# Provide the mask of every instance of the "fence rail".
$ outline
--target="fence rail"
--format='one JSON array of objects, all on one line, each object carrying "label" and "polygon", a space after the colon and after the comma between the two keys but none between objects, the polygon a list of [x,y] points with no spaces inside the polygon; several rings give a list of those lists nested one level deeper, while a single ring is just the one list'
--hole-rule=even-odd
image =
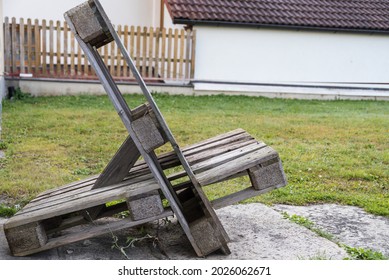
[{"label": "fence rail", "polygon": [[[4,25],[5,71],[7,76],[17,76],[21,73],[30,73],[35,77],[69,78],[76,79],[97,79],[94,72],[66,23],[67,22],[41,20],[43,22],[22,19],[18,21],[14,18],[10,19],[6,16]],[[148,27],[118,25],[116,28],[119,35],[138,69],[143,77],[150,80],[175,80],[188,81],[194,76],[195,64],[195,49],[196,35],[195,31],[180,29],[163,29]],[[113,42],[100,48],[99,52],[110,72],[115,79],[124,80],[134,78],[119,50]]]}]

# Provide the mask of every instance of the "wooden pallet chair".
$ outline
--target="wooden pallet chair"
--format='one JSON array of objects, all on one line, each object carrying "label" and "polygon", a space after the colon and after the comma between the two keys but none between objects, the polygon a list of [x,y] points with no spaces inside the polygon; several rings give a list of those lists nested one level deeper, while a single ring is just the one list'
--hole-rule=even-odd
[{"label": "wooden pallet chair", "polygon": [[[181,150],[174,138],[147,87],[111,24],[98,0],[91,0],[65,13],[66,20],[97,74],[129,134],[127,138],[102,173],[98,176],[45,192],[32,201],[3,226],[12,254],[20,256],[27,255],[121,229],[135,226],[175,214],[194,250],[198,256],[205,256],[217,250],[230,254],[228,246],[229,238],[215,212],[216,209],[285,185],[286,180],[278,154],[265,144],[257,141],[243,130],[239,130],[210,139]],[[136,78],[148,102],[134,109],[130,109],[97,51],[98,48],[113,41],[116,43]],[[201,187],[245,175],[249,176],[252,186],[239,192],[228,195],[211,203]],[[129,219],[121,220],[109,225],[97,225],[87,230],[80,229],[74,233],[64,234],[65,230],[88,222],[93,223],[103,217],[110,216],[127,209],[130,213]],[[170,142],[172,152],[158,156],[154,150]],[[166,170],[178,166],[182,171],[168,176]],[[169,207],[164,207],[161,201],[161,197],[168,199]],[[114,205],[108,205],[113,201],[120,201]]]}]

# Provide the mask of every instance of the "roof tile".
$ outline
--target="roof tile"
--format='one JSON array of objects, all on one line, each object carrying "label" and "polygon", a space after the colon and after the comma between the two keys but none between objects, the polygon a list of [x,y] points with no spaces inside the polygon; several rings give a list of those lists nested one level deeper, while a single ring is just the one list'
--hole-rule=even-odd
[{"label": "roof tile", "polygon": [[193,23],[205,21],[209,22],[265,25],[272,24],[270,25],[322,28],[345,29],[355,29],[375,31],[389,31],[389,0],[165,0],[174,22],[177,23],[186,23],[189,21]]}]

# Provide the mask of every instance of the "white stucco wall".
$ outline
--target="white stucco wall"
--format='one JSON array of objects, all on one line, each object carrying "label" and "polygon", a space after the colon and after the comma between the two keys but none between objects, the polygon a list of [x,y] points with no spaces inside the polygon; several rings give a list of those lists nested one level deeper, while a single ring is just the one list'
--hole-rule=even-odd
[{"label": "white stucco wall", "polygon": [[[100,1],[111,20],[113,24],[141,25],[142,26],[158,26],[159,22],[160,0],[100,0]],[[7,0],[3,0],[4,4],[4,16],[20,18],[21,17],[25,18],[53,20],[63,20],[63,13],[68,10],[86,1],[87,0]]]},{"label": "white stucco wall", "polygon": [[[302,31],[296,31],[268,29],[222,27],[208,27],[196,26],[197,31],[196,64],[195,80],[259,83],[315,84],[338,83],[348,86],[348,83],[359,83],[358,86],[366,86],[361,84],[389,83],[389,35],[371,35],[367,34]],[[212,85],[213,90],[227,87],[220,85]],[[204,84],[197,84],[198,88],[208,90]]]}]

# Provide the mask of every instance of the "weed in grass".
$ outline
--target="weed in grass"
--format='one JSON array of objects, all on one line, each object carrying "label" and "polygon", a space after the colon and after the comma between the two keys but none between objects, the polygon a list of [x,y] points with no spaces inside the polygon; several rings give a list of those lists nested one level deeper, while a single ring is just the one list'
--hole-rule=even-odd
[{"label": "weed in grass", "polygon": [[9,207],[4,205],[0,205],[0,217],[4,217],[7,218],[12,216],[18,211],[18,207]]},{"label": "weed in grass", "polygon": [[345,245],[341,246],[345,249],[348,254],[349,254],[350,258],[346,258],[349,260],[388,260],[388,258],[386,257],[380,252],[369,249],[361,248],[356,248]]}]

